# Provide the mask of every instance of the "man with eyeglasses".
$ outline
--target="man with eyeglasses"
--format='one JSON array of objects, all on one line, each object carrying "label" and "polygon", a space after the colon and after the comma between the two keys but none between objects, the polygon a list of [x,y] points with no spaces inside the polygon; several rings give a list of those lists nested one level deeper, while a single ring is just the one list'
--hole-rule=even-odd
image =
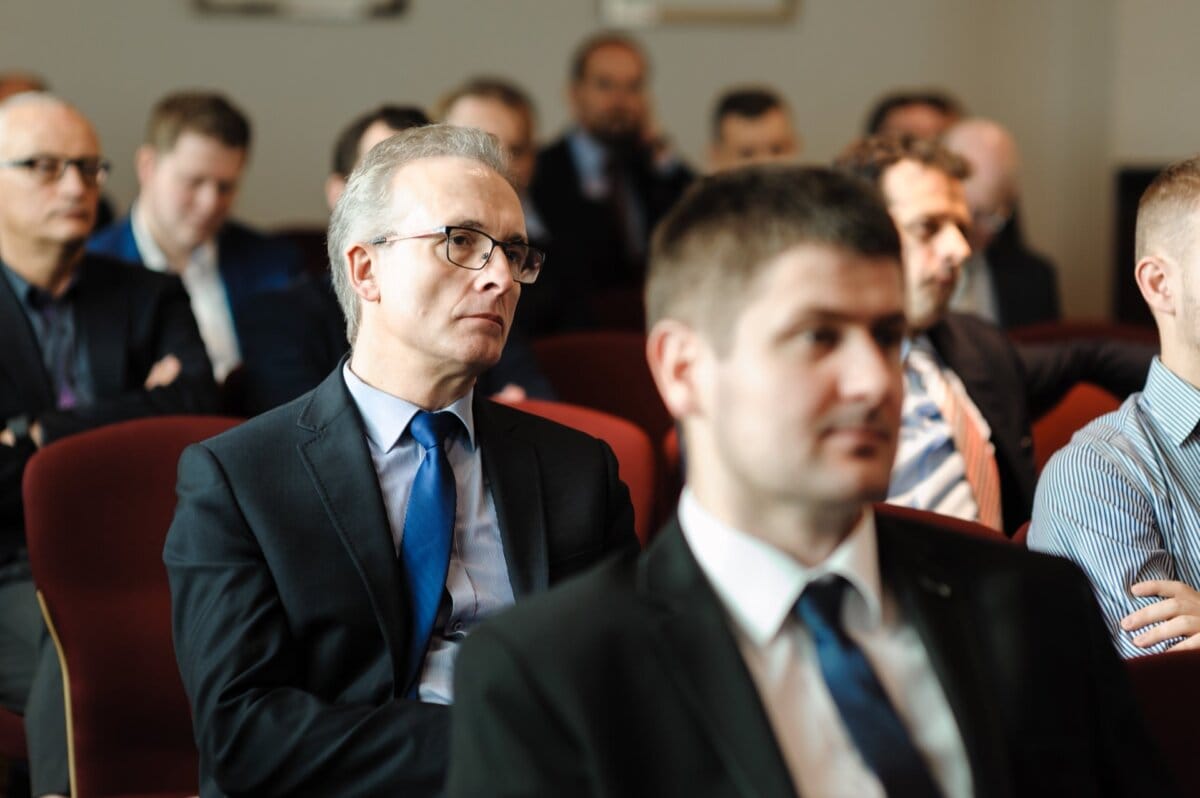
[{"label": "man with eyeglasses", "polygon": [[158,413],[204,412],[213,408],[216,400],[210,365],[180,280],[83,251],[94,220],[100,188],[108,169],[93,127],[76,109],[45,93],[22,93],[0,103],[0,337],[0,508],[0,703],[24,715],[30,755],[31,784],[35,795],[67,793],[68,783],[61,675],[37,606],[25,548],[20,482],[26,462],[36,449],[68,435],[111,422]]},{"label": "man with eyeglasses", "polygon": [[193,711],[204,795],[435,795],[441,790],[446,766],[452,667],[460,643],[481,618],[586,568],[608,553],[633,546],[632,507],[609,448],[596,439],[500,405],[475,392],[475,379],[500,358],[521,290],[539,277],[545,255],[527,243],[523,213],[495,139],[475,129],[435,125],[410,130],[376,145],[353,173],[333,212],[328,236],[334,283],[347,323],[351,352],[319,387],[296,400],[185,452],[180,462],[179,505],[163,551],[172,589],[176,653]]}]

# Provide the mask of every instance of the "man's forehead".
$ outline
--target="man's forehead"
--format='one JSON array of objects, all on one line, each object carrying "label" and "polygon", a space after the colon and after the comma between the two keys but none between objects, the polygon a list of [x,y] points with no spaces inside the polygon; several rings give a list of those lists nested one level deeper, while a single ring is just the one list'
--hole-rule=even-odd
[{"label": "man's forehead", "polygon": [[519,200],[508,181],[488,165],[474,159],[455,156],[435,156],[415,160],[402,165],[396,171],[391,181],[393,210],[403,215],[423,209],[431,215],[440,216],[432,223],[451,224],[462,221],[457,217],[479,219],[486,214],[497,218],[497,223],[522,228],[514,231],[496,231],[502,233],[523,231],[523,217]]},{"label": "man's forehead", "polygon": [[883,173],[881,183],[882,190],[889,205],[905,204],[918,202],[951,205],[963,202],[964,192],[961,180],[937,167],[911,159],[904,159],[888,167]]},{"label": "man's forehead", "polygon": [[633,48],[621,43],[614,42],[604,44],[597,47],[589,53],[584,65],[583,76],[587,77],[595,71],[611,72],[616,71],[635,71],[640,75],[644,70],[645,66],[641,54]]},{"label": "man's forehead", "polygon": [[97,154],[99,146],[98,139],[92,126],[84,117],[68,106],[55,103],[30,103],[9,108],[0,124],[4,130],[0,138],[0,145],[8,155],[18,152],[32,154],[38,150],[60,154],[74,155],[81,154]]}]

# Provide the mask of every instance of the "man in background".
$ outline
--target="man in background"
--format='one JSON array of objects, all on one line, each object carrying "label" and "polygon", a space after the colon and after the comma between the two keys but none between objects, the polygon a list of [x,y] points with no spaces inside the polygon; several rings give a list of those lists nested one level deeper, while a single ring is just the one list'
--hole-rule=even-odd
[{"label": "man in background", "polygon": [[300,253],[289,243],[262,234],[230,219],[249,153],[251,131],[247,117],[219,93],[183,92],[165,96],[152,110],[143,144],[136,153],[139,194],[129,215],[93,236],[88,249],[179,276],[185,285],[217,379],[221,381],[242,362],[239,322],[255,294],[284,288],[301,272]]},{"label": "man in background", "polygon": [[950,307],[956,311],[976,313],[1006,329],[1037,323],[1057,321],[1062,317],[1055,269],[1052,263],[1030,249],[1025,243],[1018,213],[1020,202],[1019,172],[1020,157],[1012,134],[993,120],[970,118],[958,122],[945,133],[943,142],[947,148],[964,158],[970,166],[970,172],[962,183],[972,219],[970,242],[973,253],[964,266],[960,285]]},{"label": "man in background", "polygon": [[885,134],[889,135],[908,134],[921,138],[932,139],[938,138],[963,115],[963,108],[957,99],[942,90],[934,89],[906,90],[889,92],[878,99],[868,115],[865,126],[865,134],[870,135]]},{"label": "man in background", "polygon": [[570,254],[561,267],[574,293],[588,300],[586,324],[642,329],[641,292],[649,234],[693,178],[691,170],[679,160],[654,122],[649,91],[649,60],[639,45],[628,36],[605,32],[589,38],[578,46],[571,64],[568,98],[573,122],[569,130],[539,153],[530,192],[558,249],[567,244]]},{"label": "man in background", "polygon": [[209,363],[180,280],[84,251],[108,166],[93,126],[78,110],[48,93],[24,92],[0,102],[0,557],[0,703],[24,716],[33,795],[64,794],[69,790],[63,687],[56,653],[44,626],[32,583],[25,542],[21,482],[26,463],[38,448],[70,435],[113,422],[154,414],[211,412],[217,401]]},{"label": "man in background", "polygon": [[712,172],[758,163],[794,163],[801,153],[802,143],[794,128],[788,107],[774,90],[764,87],[731,89],[720,96],[714,106],[711,125],[710,164]]}]

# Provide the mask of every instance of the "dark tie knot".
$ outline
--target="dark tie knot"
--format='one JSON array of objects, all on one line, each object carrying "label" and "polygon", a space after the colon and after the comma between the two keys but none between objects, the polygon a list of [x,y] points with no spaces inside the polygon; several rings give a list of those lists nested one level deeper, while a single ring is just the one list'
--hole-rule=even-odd
[{"label": "dark tie knot", "polygon": [[412,436],[424,449],[428,450],[439,446],[461,426],[459,419],[453,413],[447,412],[430,413],[425,411],[419,411],[410,422],[409,429]]},{"label": "dark tie knot", "polygon": [[802,621],[811,629],[824,627],[841,628],[841,609],[844,591],[848,583],[842,576],[832,575],[807,584],[797,604],[797,612]]}]

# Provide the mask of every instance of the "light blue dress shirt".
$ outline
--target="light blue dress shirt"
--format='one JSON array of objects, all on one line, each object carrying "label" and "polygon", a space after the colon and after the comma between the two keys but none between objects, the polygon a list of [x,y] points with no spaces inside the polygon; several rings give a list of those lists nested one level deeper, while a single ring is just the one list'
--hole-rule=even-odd
[{"label": "light blue dress shirt", "polygon": [[[446,589],[423,665],[418,692],[420,700],[433,703],[451,704],[453,667],[458,645],[472,627],[485,617],[515,602],[507,567],[496,512],[475,435],[471,391],[443,410],[457,415],[464,427],[447,444],[447,456],[454,472],[457,492],[456,512]],[[408,424],[421,407],[368,385],[352,372],[348,362],[343,368],[343,378],[363,420],[370,454],[378,477],[397,557],[404,528],[404,519],[412,484],[425,452],[408,431]]]},{"label": "light blue dress shirt", "polygon": [[1119,409],[1096,419],[1074,435],[1070,443],[1052,457],[1039,479],[1028,540],[1029,548],[1067,557],[1080,565],[1089,577],[1118,652],[1126,658],[1161,651],[1180,641],[1176,638],[1145,649],[1131,643],[1137,632],[1123,631],[1118,623],[1125,615],[1160,600],[1156,597],[1133,597],[1130,585],[1148,579],[1178,580],[1200,589],[1200,440],[1195,433],[1200,419],[1200,390],[1173,373],[1155,357],[1143,392],[1131,395]]}]

